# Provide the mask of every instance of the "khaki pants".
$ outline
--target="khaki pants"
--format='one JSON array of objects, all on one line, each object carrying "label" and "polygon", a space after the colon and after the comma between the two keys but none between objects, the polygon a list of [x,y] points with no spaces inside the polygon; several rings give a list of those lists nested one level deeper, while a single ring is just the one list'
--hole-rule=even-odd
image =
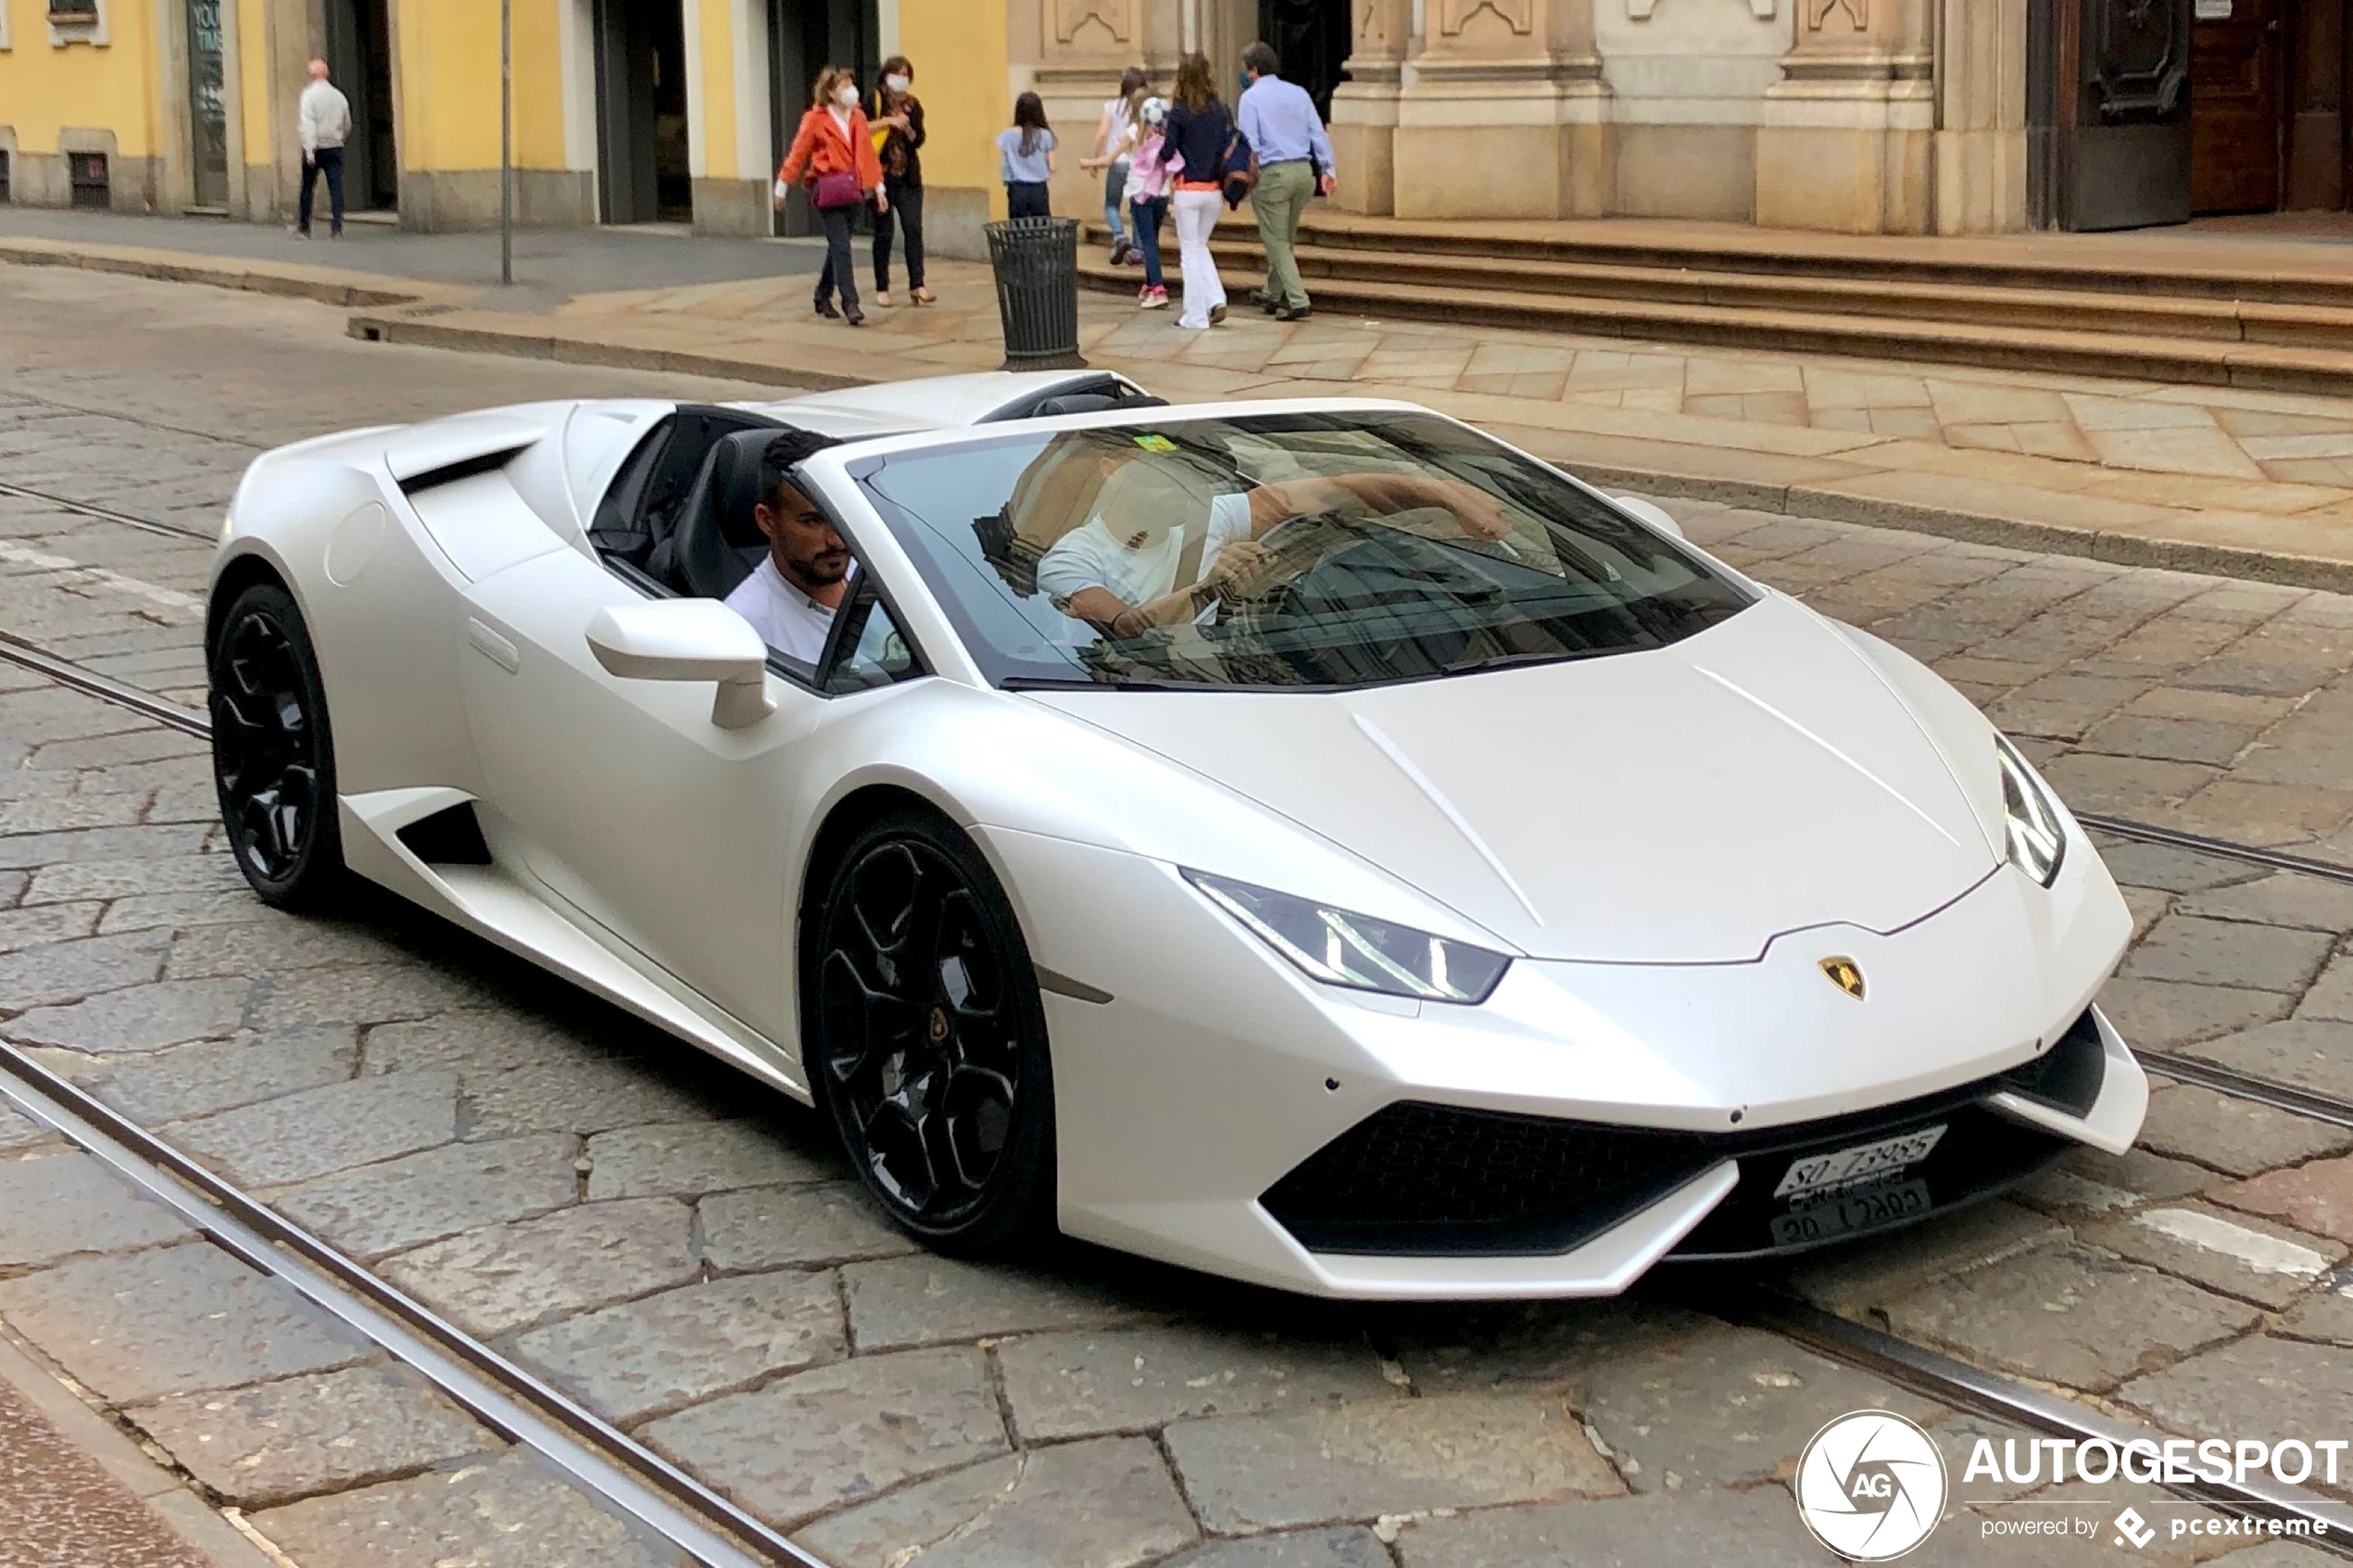
[{"label": "khaki pants", "polygon": [[1299,158],[1262,167],[1252,198],[1259,233],[1267,257],[1266,294],[1269,298],[1296,309],[1307,308],[1310,302],[1297,268],[1294,250],[1302,220],[1314,194],[1315,178],[1312,161]]}]

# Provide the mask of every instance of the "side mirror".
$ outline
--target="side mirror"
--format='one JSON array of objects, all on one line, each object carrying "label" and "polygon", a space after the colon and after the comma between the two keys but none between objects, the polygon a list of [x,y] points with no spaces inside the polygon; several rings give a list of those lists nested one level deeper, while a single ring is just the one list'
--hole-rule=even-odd
[{"label": "side mirror", "polygon": [[1682,528],[1670,514],[1655,503],[1635,496],[1620,495],[1610,497],[1616,505],[1642,521],[1679,540],[1684,540],[1686,536]]},{"label": "side mirror", "polygon": [[718,687],[711,716],[713,723],[724,729],[740,729],[761,721],[775,709],[766,692],[766,645],[745,618],[716,600],[672,599],[610,607],[600,610],[588,626],[585,639],[602,669],[618,678],[679,682],[716,681]]}]

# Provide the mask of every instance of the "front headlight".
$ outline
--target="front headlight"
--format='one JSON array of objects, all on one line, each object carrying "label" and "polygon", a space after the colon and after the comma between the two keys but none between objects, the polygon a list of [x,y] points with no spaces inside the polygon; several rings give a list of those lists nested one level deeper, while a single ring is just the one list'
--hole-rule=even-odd
[{"label": "front headlight", "polygon": [[2045,888],[2053,885],[2064,859],[2065,834],[2057,803],[2046,786],[2011,743],[1998,733],[1994,736],[2002,782],[2007,859]]},{"label": "front headlight", "polygon": [[1304,973],[1326,984],[1428,1001],[1474,1004],[1483,1001],[1498,985],[1511,960],[1505,955],[1271,890],[1189,870],[1183,873],[1198,889]]}]

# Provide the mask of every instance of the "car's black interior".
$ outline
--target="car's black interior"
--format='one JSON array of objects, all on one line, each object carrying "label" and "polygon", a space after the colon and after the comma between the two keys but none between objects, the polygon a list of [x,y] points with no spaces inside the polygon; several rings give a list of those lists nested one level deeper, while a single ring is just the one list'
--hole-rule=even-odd
[{"label": "car's black interior", "polygon": [[[708,539],[741,532],[756,544],[760,538],[749,509],[757,499],[758,454],[783,424],[766,416],[724,408],[686,406],[628,458],[600,504],[588,534],[599,555],[645,586],[673,594],[724,597],[757,562],[757,549],[747,565],[729,575],[724,561],[705,550],[698,554],[705,583],[726,582],[717,589],[695,586],[683,571],[682,534],[687,533],[689,517],[703,518],[709,525],[695,531]],[[739,520],[710,517],[712,508],[740,507]]]},{"label": "car's black interior", "polygon": [[776,432],[760,428],[724,434],[711,448],[669,538],[658,543],[647,567],[648,573],[686,596],[724,599],[759,566],[769,546],[753,516],[761,498],[760,484],[762,456]]},{"label": "car's black interior", "polygon": [[1121,376],[1106,372],[1080,380],[1057,383],[1002,406],[978,422],[988,423],[1118,409],[1133,409],[1167,406],[1166,400],[1151,395]]}]

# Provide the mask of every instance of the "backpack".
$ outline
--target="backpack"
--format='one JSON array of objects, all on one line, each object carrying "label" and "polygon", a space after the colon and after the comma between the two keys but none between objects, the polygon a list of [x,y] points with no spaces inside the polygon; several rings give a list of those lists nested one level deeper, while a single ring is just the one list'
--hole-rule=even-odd
[{"label": "backpack", "polygon": [[1258,180],[1256,154],[1248,138],[1229,116],[1229,132],[1221,161],[1219,174],[1226,202],[1229,208],[1238,208],[1251,194]]}]

